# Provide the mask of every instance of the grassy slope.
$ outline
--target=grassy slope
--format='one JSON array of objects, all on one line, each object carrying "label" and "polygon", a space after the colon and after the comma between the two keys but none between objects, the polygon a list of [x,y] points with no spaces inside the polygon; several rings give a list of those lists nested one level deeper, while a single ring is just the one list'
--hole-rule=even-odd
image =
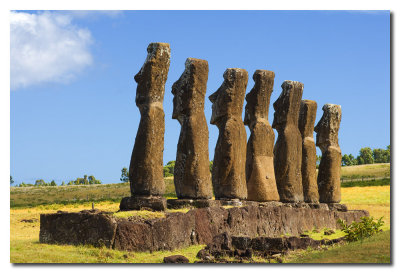
[{"label": "grassy slope", "polygon": [[[11,187],[10,194],[10,203],[11,207],[19,207],[36,206],[42,204],[48,204],[59,203],[63,204],[74,203],[81,203],[87,201],[103,201],[107,200],[118,201],[123,197],[130,195],[130,190],[129,183],[119,183],[115,184],[96,185],[82,186],[69,186],[47,187],[29,187],[23,188],[15,187]],[[382,177],[390,174],[390,166],[389,162],[384,164],[376,164],[342,167],[342,176],[349,177]],[[166,188],[166,192],[165,196],[168,198],[176,198],[173,181],[173,177],[165,178]]]},{"label": "grassy slope", "polygon": [[324,251],[318,251],[312,250],[299,252],[293,255],[289,255],[284,261],[286,263],[390,263],[390,231],[385,231],[381,233],[361,241],[354,242],[338,246],[331,247]]},{"label": "grassy slope", "polygon": [[[61,209],[69,211],[78,211],[91,208],[91,202],[80,204],[62,205],[58,204],[38,206],[33,208],[14,208],[10,210],[10,214],[11,232],[10,237],[11,259],[11,263],[83,263],[87,262],[94,263],[141,263],[145,262],[150,263],[157,263],[161,262],[164,256],[178,254],[185,255],[192,262],[196,260],[195,255],[204,246],[194,246],[187,248],[173,251],[146,253],[132,253],[101,248],[96,248],[85,246],[65,246],[38,244],[39,227],[39,219],[40,213],[51,213]],[[389,198],[390,186],[381,186],[379,187],[364,187],[346,188],[342,189],[342,195],[343,203],[346,203],[350,209],[368,209],[373,217],[377,218],[384,215],[385,225],[384,230],[388,230],[390,221],[390,202]],[[96,208],[108,211],[118,211],[119,202],[112,202],[106,201],[104,202],[96,203]],[[154,212],[132,212],[132,214],[144,217],[163,217]],[[24,219],[33,219],[33,223],[20,222]],[[311,236],[320,239],[321,233],[316,233]],[[123,217],[130,216],[128,215],[117,215]],[[338,232],[334,237],[341,236]],[[319,262],[318,258],[313,262]],[[375,251],[381,252],[380,248]],[[386,248],[386,244],[381,246]]]},{"label": "grassy slope", "polygon": [[362,165],[350,166],[342,167],[341,170],[341,177],[344,178],[348,178],[369,177],[390,177],[390,163],[381,163],[377,164],[370,164]]}]

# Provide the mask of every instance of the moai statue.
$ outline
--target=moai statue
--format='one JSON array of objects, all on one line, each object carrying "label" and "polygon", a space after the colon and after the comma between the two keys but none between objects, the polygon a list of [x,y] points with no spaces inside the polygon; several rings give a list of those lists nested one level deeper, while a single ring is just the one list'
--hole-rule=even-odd
[{"label": "moai statue", "polygon": [[212,174],[212,182],[216,199],[247,199],[247,189],[245,176],[246,144],[247,138],[245,129],[242,118],[242,112],[245,93],[248,80],[248,74],[246,70],[237,68],[229,68],[223,73],[224,81],[218,90],[209,97],[212,103],[212,115],[210,123],[216,125],[219,130],[219,135],[215,150]]},{"label": "moai statue", "polygon": [[256,70],[253,77],[255,84],[251,91],[246,96],[246,102],[244,124],[248,126],[251,132],[247,145],[246,168],[246,178],[247,184],[248,200],[261,202],[268,201],[279,201],[279,196],[276,184],[275,178],[273,158],[273,151],[275,136],[274,132],[268,120],[268,113],[270,101],[270,97],[273,91],[274,78],[275,76],[274,72],[265,70]]},{"label": "moai statue", "polygon": [[299,112],[303,90],[303,84],[296,81],[284,81],[282,85],[282,92],[277,100],[273,104],[275,111],[272,127],[276,129],[278,133],[278,137],[274,149],[274,165],[276,181],[281,202],[301,202],[304,200],[303,193],[301,168],[302,158],[302,140],[298,125]]},{"label": "moai statue", "polygon": [[302,100],[301,103],[299,119],[299,128],[302,138],[302,181],[303,187],[304,201],[308,203],[318,203],[319,199],[316,170],[316,148],[313,136],[313,133],[316,116],[317,106],[317,102],[310,100]]},{"label": "moai statue", "polygon": [[164,119],[163,102],[165,88],[170,62],[170,46],[166,43],[150,43],[147,49],[148,54],[144,64],[141,69],[134,78],[137,83],[136,104],[140,111],[141,117],[130,162],[129,173],[130,184],[132,197],[122,199],[120,206],[121,210],[139,209],[142,207],[147,207],[157,210],[162,210],[166,208],[166,201],[162,196],[165,190],[165,185],[163,175],[163,161],[164,139],[165,123]]},{"label": "moai statue", "polygon": [[174,181],[176,193],[179,199],[185,198],[190,199],[208,199],[212,198],[212,191],[211,178],[209,166],[208,139],[209,139],[207,123],[204,112],[204,105],[208,76],[208,61],[199,59],[188,58],[185,63],[185,70],[179,79],[172,85],[173,103],[173,111],[172,118],[178,120],[181,125],[181,130],[179,140],[177,147],[177,153],[174,171]]},{"label": "moai statue", "polygon": [[341,119],[341,105],[325,104],[322,108],[324,112],[322,117],[314,129],[317,134],[317,139],[316,144],[321,149],[322,155],[319,167],[318,178],[317,180],[319,193],[321,203],[339,203],[341,200],[340,175],[341,169],[341,150],[338,143],[338,135]]}]

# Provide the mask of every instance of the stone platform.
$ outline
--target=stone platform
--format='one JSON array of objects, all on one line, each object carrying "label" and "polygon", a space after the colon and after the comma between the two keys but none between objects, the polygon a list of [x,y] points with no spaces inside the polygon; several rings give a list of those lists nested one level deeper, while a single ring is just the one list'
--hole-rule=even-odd
[{"label": "stone platform", "polygon": [[226,232],[233,236],[247,236],[253,238],[259,236],[278,237],[285,234],[296,236],[307,230],[326,228],[339,228],[337,220],[342,219],[348,222],[357,221],[362,217],[370,214],[366,211],[360,210],[348,211],[343,205],[329,206],[325,204],[317,204],[311,205],[304,203],[297,204],[283,203],[270,204],[256,203],[252,206],[250,202],[245,206],[229,208],[219,207],[212,207],[192,209],[186,213],[166,213],[165,217],[146,220],[137,220],[137,218],[116,218],[112,214],[96,210],[84,211],[76,213],[60,212],[52,214],[40,214],[40,232],[39,239],[41,243],[104,246],[115,249],[133,251],[146,251],[169,250],[186,247],[196,244],[209,244],[215,235]]},{"label": "stone platform", "polygon": [[120,206],[120,210],[123,211],[135,210],[148,209],[156,211],[165,211],[167,207],[167,203],[166,198],[165,198],[161,196],[131,196],[129,197],[124,197],[121,201]]}]

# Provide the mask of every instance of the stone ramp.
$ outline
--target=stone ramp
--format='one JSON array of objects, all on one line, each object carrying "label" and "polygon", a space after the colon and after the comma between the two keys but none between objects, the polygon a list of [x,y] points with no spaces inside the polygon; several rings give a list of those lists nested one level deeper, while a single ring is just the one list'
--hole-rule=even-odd
[{"label": "stone ramp", "polygon": [[363,210],[343,211],[343,207],[330,206],[330,208],[325,204],[314,206],[306,204],[281,204],[277,206],[264,206],[254,205],[230,208],[214,207],[193,209],[186,213],[165,213],[167,217],[140,221],[136,220],[115,218],[111,214],[95,210],[83,211],[76,213],[60,212],[52,214],[41,214],[40,221],[40,232],[39,239],[41,243],[104,246],[115,249],[133,251],[146,251],[169,250],[186,247],[196,244],[209,244],[217,234],[227,232],[233,236],[241,236],[256,237],[261,236],[276,237],[286,234],[297,236],[306,230],[326,228],[339,228],[337,220],[342,219],[348,222],[357,221],[364,216],[369,216],[368,212]]}]

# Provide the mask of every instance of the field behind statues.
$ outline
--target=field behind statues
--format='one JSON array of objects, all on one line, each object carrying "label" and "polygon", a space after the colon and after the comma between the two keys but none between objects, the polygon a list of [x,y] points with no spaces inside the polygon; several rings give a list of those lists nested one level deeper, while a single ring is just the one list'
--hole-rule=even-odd
[{"label": "field behind statues", "polygon": [[[88,202],[93,202],[108,201],[119,202],[123,197],[130,196],[130,188],[129,183],[117,183],[113,184],[91,185],[43,187],[11,187],[10,196],[10,207],[30,207],[39,205],[54,204],[74,204]],[[342,167],[342,177],[347,178],[353,177],[355,179],[362,177],[375,178],[390,177],[390,163],[384,163],[382,164],[372,164],[346,167]],[[389,179],[373,181],[362,181],[346,182],[344,186],[361,185],[390,185]],[[170,198],[176,198],[173,181],[173,177],[165,177],[166,189],[165,197]]]},{"label": "field behind statues", "polygon": [[[39,218],[41,213],[53,213],[59,210],[78,211],[91,208],[93,199],[97,209],[116,212],[118,210],[120,198],[129,195],[129,184],[121,184],[93,186],[38,187],[15,189],[11,188],[10,231],[10,262],[15,263],[160,263],[165,256],[180,254],[189,258],[190,262],[197,261],[196,254],[203,246],[194,246],[173,251],[159,251],[151,253],[143,253],[120,251],[103,248],[97,248],[86,246],[48,245],[39,243]],[[363,241],[362,245],[358,242],[331,247],[326,251],[305,251],[293,254],[284,259],[284,262],[307,263],[330,263],[345,262],[349,263],[378,262],[383,263],[390,262],[390,186],[383,186],[351,187],[342,188],[342,203],[347,204],[350,209],[367,209],[374,218],[384,217],[385,224],[383,228],[383,232],[369,239]],[[144,218],[165,217],[164,213],[159,212],[140,211],[136,212],[125,212],[115,213],[116,217],[125,217],[135,215]],[[173,179],[166,179],[167,187],[167,197],[174,198],[173,189]],[[344,235],[340,230],[326,238],[342,237]],[[312,237],[318,238],[325,237],[322,233],[312,233]],[[105,196],[102,201],[95,196]],[[68,187],[79,188],[69,191]],[[93,197],[87,196],[90,191]],[[263,262],[260,258],[255,261]]]}]

